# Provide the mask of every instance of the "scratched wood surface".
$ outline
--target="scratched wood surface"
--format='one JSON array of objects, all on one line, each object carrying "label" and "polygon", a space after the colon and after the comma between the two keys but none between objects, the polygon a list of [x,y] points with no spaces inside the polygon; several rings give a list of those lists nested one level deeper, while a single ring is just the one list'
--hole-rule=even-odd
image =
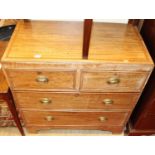
[{"label": "scratched wood surface", "polygon": [[[144,87],[148,79],[153,68],[153,63],[143,42],[137,30],[133,26],[125,24],[93,23],[88,59],[82,60],[83,22],[43,21],[19,21],[6,51],[2,59],[2,66],[12,91],[18,108],[28,131],[33,132],[43,129],[52,129],[56,128],[63,129],[90,129],[107,130],[114,133],[123,131],[125,126],[138,99],[140,94]],[[131,99],[136,93],[139,95],[130,102],[130,106],[123,106],[129,108],[125,109],[120,105],[118,103],[112,110],[112,108],[108,111],[105,107],[99,111],[101,105],[97,105],[97,103],[106,93],[110,95],[109,97],[114,97],[114,104],[118,101],[123,104],[123,101],[127,103],[124,98],[123,94],[131,92]],[[49,108],[45,109],[40,105],[36,105],[36,100],[32,99],[32,95],[28,95],[30,101],[32,101],[33,107],[26,104],[26,98],[22,99],[25,103],[22,103],[20,98],[16,96],[19,93],[25,92],[32,93],[36,99],[40,98],[45,93],[44,97],[47,98],[49,97],[56,98],[53,103],[58,103],[52,110],[52,103]],[[95,96],[92,100],[93,95],[85,95],[78,99],[70,93],[81,93],[90,94],[94,92]],[[109,117],[104,126],[97,118],[101,116]],[[55,124],[46,121],[45,118],[51,115],[55,117]],[[82,101],[86,101],[85,103],[90,103],[90,99],[92,101],[91,108],[84,109],[84,104],[82,106]],[[41,82],[35,81],[39,74],[43,74],[45,82]],[[68,109],[68,107],[75,107],[74,112]],[[79,110],[73,103],[79,103]],[[39,109],[34,113],[35,106]],[[56,93],[61,93],[58,99]],[[121,93],[116,97],[116,93]],[[98,95],[102,93],[102,97]],[[63,100],[65,104],[61,104]],[[93,102],[96,103],[93,107]],[[28,107],[22,107],[23,105]]]},{"label": "scratched wood surface", "polygon": [[[25,22],[20,20],[17,25],[16,29],[3,58],[4,61],[10,60],[11,61],[35,61],[62,60],[64,61],[71,60],[77,61],[82,59],[82,53],[83,31],[83,22],[46,21],[43,22],[39,21],[31,21]],[[90,45],[88,59],[90,61],[96,62],[100,61],[105,62],[110,62],[125,63],[123,62],[132,63],[148,64],[153,63],[152,62],[143,42],[137,31],[133,26],[126,24],[116,24],[98,23],[94,22],[92,29],[92,33],[90,41]]]}]

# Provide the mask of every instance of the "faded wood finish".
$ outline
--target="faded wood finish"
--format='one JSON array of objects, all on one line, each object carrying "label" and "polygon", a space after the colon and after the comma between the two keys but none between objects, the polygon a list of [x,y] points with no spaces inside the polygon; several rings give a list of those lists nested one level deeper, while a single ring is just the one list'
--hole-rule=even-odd
[{"label": "faded wood finish", "polygon": [[71,90],[75,89],[75,85],[76,71],[61,71],[57,70],[53,71],[52,70],[46,71],[38,70],[34,71],[28,70],[9,70],[7,74],[8,74],[9,79],[11,80],[11,84],[14,90],[34,90],[38,89],[49,90],[55,89],[53,90]]},{"label": "faded wood finish", "polygon": [[7,82],[3,73],[1,69],[0,70],[0,93],[7,93],[9,88]]},{"label": "faded wood finish", "polygon": [[[130,72],[126,71],[122,72],[115,71],[117,72],[106,72],[96,71],[94,72],[88,71],[82,73],[81,84],[81,90],[84,91],[91,91],[110,92],[140,92],[143,88],[146,80],[148,76],[148,73],[146,72]],[[110,83],[111,80],[114,80],[112,79],[117,80],[116,83]]]},{"label": "faded wood finish", "polygon": [[[75,125],[80,126],[100,126],[104,125],[109,126],[107,125],[114,126],[123,126],[128,115],[128,113],[122,112],[62,112],[38,111],[22,111],[22,112],[24,115],[25,123],[29,125],[30,126],[71,126]],[[103,118],[106,120],[101,120],[101,118]],[[52,119],[49,119],[50,118]]]},{"label": "faded wood finish", "polygon": [[[134,106],[139,96],[139,94],[125,93],[119,94],[121,93],[97,93],[99,94],[93,93],[67,93],[69,92],[64,93],[60,92],[56,93],[40,92],[42,93],[34,92],[15,92],[14,95],[17,102],[19,108],[25,109],[29,109],[29,108],[33,109],[52,110],[54,111],[59,110],[83,110],[125,110],[132,109]],[[46,99],[50,102],[48,103],[44,103],[41,101]],[[110,102],[106,102],[108,98],[112,101]]]},{"label": "faded wood finish", "polygon": [[[15,30],[15,31],[3,58],[3,62],[6,61],[13,61],[17,62],[28,61],[40,62],[55,61],[71,61],[82,60],[82,46],[83,22],[62,22],[54,21],[56,22],[44,21],[45,22],[37,21],[33,21],[27,22],[19,21]],[[92,36],[91,34],[89,53],[88,57],[89,61],[97,62],[98,60],[104,62],[129,63],[148,64],[152,64],[152,61],[143,42],[138,33],[137,29],[131,25],[121,24],[116,24],[98,23],[94,22],[92,28]]]},{"label": "faded wood finish", "polygon": [[84,60],[66,60],[68,61],[60,60],[55,60],[43,62],[39,62],[37,59],[35,62],[16,62],[13,60],[9,62],[7,62],[3,61],[3,67],[5,70],[10,69],[35,69],[40,70],[38,69],[47,70],[56,69],[60,70],[65,69],[72,69],[87,70],[92,70],[111,71],[122,71],[122,70],[126,71],[126,70],[131,71],[135,71],[142,72],[144,71],[151,72],[154,66],[152,62],[152,64],[131,64],[127,62],[121,63],[112,63],[104,62],[101,60],[96,61]]},{"label": "faded wood finish", "polygon": [[1,61],[2,55],[3,55],[8,43],[8,41],[0,41],[0,93],[7,93],[8,92],[8,88],[9,88],[4,75],[1,68]]},{"label": "faded wood finish", "polygon": [[8,41],[0,41],[0,60],[2,56],[3,55],[6,48],[8,44]]},{"label": "faded wood finish", "polygon": [[148,53],[146,48],[143,43],[142,39],[140,37],[137,29],[131,25],[121,24],[98,23],[97,23],[93,24],[89,51],[89,59],[92,60],[99,60],[121,63],[125,62],[132,63],[141,63],[139,64],[148,63],[152,63],[152,61]]},{"label": "faded wood finish", "polygon": [[[149,75],[149,73],[147,72],[120,72],[116,71],[111,72],[101,71],[92,71],[80,72],[81,76],[78,78],[76,78],[76,70],[74,71],[63,71],[59,70],[53,71],[52,70],[46,71],[39,70],[35,71],[27,70],[9,70],[8,69],[7,74],[10,80],[11,86],[12,86],[14,90],[37,90],[35,89],[44,90],[58,90],[63,91],[70,90],[75,90],[76,85],[76,81],[81,81],[80,84],[80,89],[83,91],[88,91],[107,92],[139,92],[143,89],[145,82]],[[109,84],[108,81],[112,79],[110,78],[117,78],[120,82],[116,84]],[[37,79],[41,77],[45,78],[49,81],[45,82],[38,82]]]},{"label": "faded wood finish", "polygon": [[[83,23],[82,22],[34,21],[26,21],[28,22],[19,21],[17,26],[2,60],[3,64],[3,70],[7,78],[7,80],[12,90],[16,105],[22,115],[27,128],[31,133],[41,129],[52,129],[56,128],[73,129],[91,129],[108,130],[114,133],[123,131],[126,123],[150,75],[153,68],[153,63],[141,38],[136,28],[130,25],[122,24],[93,23],[90,41],[88,59],[83,59],[82,52]],[[35,82],[38,75],[45,76],[41,79],[41,83]],[[108,103],[112,100],[112,104],[103,104],[104,99],[108,99]],[[52,119],[51,115],[55,117],[53,121],[47,121]],[[40,100],[44,101],[42,105]]]},{"label": "faded wood finish", "polygon": [[40,21],[31,21],[29,22],[19,21],[17,25],[16,29],[9,46],[5,56],[9,59],[15,59],[21,61],[29,59],[32,60],[38,59],[42,61],[44,58],[45,62],[46,60],[57,59],[81,59],[82,57],[82,49],[83,27],[83,23],[81,22],[65,22],[57,21],[53,22],[47,21],[42,22]]}]

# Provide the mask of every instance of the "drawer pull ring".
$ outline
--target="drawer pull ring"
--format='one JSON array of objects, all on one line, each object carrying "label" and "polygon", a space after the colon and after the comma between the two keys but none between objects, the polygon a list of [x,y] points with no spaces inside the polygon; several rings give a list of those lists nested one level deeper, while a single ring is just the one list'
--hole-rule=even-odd
[{"label": "drawer pull ring", "polygon": [[50,121],[54,120],[54,117],[52,116],[47,116],[46,115],[45,120]]},{"label": "drawer pull ring", "polygon": [[47,83],[49,81],[47,77],[43,76],[38,76],[36,79],[37,82],[43,83]]},{"label": "drawer pull ring", "polygon": [[107,117],[102,116],[100,117],[99,118],[100,122],[104,122],[108,120]]},{"label": "drawer pull ring", "polygon": [[52,103],[52,100],[51,100],[47,98],[42,98],[40,101],[40,103],[44,104],[48,104]]},{"label": "drawer pull ring", "polygon": [[120,83],[120,79],[115,77],[110,78],[107,82],[109,84],[116,84]]},{"label": "drawer pull ring", "polygon": [[103,102],[105,105],[112,105],[113,104],[113,100],[111,99],[104,99]]}]

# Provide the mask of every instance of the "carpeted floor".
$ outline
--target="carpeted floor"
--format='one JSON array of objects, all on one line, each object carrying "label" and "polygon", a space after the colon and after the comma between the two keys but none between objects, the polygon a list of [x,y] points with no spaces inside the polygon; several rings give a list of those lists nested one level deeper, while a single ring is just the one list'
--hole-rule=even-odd
[{"label": "carpeted floor", "polygon": [[[116,134],[114,135],[109,132],[96,130],[47,130],[41,131],[36,134],[31,134],[27,132],[26,133],[26,129],[23,130],[25,130],[25,134],[28,136],[121,136],[125,135],[123,133],[121,134]],[[17,128],[13,127],[1,127],[0,130],[0,136],[20,136],[20,134]]]}]

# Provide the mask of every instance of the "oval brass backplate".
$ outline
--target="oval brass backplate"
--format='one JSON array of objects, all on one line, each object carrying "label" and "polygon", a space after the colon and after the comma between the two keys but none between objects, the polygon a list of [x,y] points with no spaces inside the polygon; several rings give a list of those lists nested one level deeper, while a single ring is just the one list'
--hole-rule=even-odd
[{"label": "oval brass backplate", "polygon": [[52,100],[48,98],[41,98],[40,101],[40,103],[44,104],[48,104],[52,103]]},{"label": "oval brass backplate", "polygon": [[50,80],[45,76],[38,76],[36,79],[37,82],[44,83],[46,83]]},{"label": "oval brass backplate", "polygon": [[45,120],[50,121],[54,120],[54,117],[52,116],[47,116],[46,115]]},{"label": "oval brass backplate", "polygon": [[113,104],[113,100],[111,99],[107,99],[109,98],[105,99],[102,101],[105,105],[112,105]]},{"label": "oval brass backplate", "polygon": [[104,116],[100,116],[99,118],[100,122],[104,122],[108,120],[108,118]]},{"label": "oval brass backplate", "polygon": [[108,79],[107,83],[110,84],[116,84],[120,83],[120,79],[117,77],[112,77]]}]

